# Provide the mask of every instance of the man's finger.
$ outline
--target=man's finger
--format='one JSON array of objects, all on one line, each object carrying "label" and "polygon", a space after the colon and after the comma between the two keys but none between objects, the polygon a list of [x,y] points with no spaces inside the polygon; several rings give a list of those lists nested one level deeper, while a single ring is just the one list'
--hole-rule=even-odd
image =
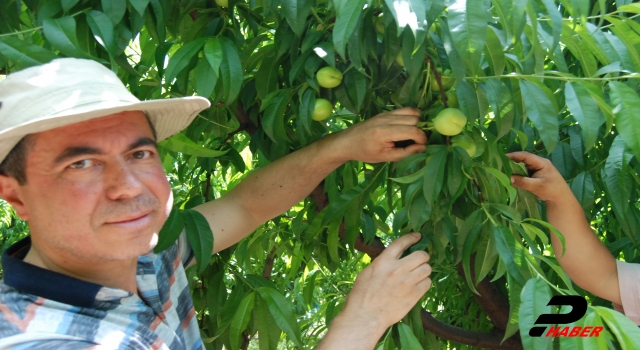
[{"label": "man's finger", "polygon": [[379,161],[397,162],[409,156],[417,153],[421,153],[426,151],[425,145],[415,144],[409,146],[404,148],[398,147],[393,147],[393,143],[392,146],[385,149]]},{"label": "man's finger", "polygon": [[545,167],[545,163],[546,159],[531,153],[527,152],[514,152],[512,153],[508,153],[505,155],[515,162],[524,162],[527,169],[536,171],[541,169]]},{"label": "man's finger", "polygon": [[416,268],[411,272],[412,278],[414,278],[418,281],[421,281],[426,278],[429,277],[432,272],[432,269],[430,265],[425,263],[421,265]]},{"label": "man's finger", "polygon": [[526,177],[518,175],[511,175],[511,181],[514,186],[524,189],[535,194],[533,190],[540,187],[540,183],[544,182],[544,179],[532,178]]},{"label": "man's finger", "polygon": [[418,115],[396,114],[385,113],[376,117],[388,124],[393,125],[407,125],[414,126],[418,124],[420,120]]},{"label": "man's finger", "polygon": [[419,241],[421,237],[420,233],[414,233],[410,234],[406,234],[392,242],[381,254],[378,258],[389,259],[399,259],[403,252],[412,245]]},{"label": "man's finger", "polygon": [[427,140],[426,134],[420,129],[414,126],[404,125],[394,125],[385,127],[383,131],[379,133],[384,141],[388,143],[396,141],[406,140],[411,139],[417,144],[421,144],[422,145],[426,144]]},{"label": "man's finger", "polygon": [[420,116],[421,112],[420,110],[415,108],[409,107],[405,107],[397,109],[385,113],[385,114],[400,115]]},{"label": "man's finger", "polygon": [[430,258],[429,254],[424,251],[415,251],[401,259],[404,265],[407,270],[411,271],[424,264],[428,262]]}]

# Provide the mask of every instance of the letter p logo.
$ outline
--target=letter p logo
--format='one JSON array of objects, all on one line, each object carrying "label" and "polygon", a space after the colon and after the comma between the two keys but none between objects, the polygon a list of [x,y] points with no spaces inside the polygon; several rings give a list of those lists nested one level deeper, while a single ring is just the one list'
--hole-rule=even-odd
[{"label": "letter p logo", "polygon": [[[564,314],[543,314],[539,316],[535,322],[535,324],[568,324],[579,320],[586,314],[587,308],[587,303],[584,297],[572,295],[560,295],[558,296],[553,296],[547,305],[548,306],[560,306],[564,305],[571,306],[572,310],[568,313]],[[532,327],[529,332],[530,337],[541,337],[547,327]]]}]

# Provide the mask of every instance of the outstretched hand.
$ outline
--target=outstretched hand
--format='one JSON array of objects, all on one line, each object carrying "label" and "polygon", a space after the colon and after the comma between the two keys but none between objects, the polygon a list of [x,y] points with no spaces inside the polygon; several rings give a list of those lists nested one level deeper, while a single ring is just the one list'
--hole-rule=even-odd
[{"label": "outstretched hand", "polygon": [[512,175],[512,182],[514,186],[518,187],[531,192],[537,196],[540,200],[547,201],[556,201],[562,198],[571,192],[563,177],[549,160],[528,152],[513,152],[506,155],[515,162],[523,162],[532,175],[528,177],[517,175]]},{"label": "outstretched hand", "polygon": [[375,324],[385,329],[402,319],[429,289],[431,285],[430,275],[432,271],[431,267],[428,263],[429,255],[423,251],[416,251],[401,259],[402,253],[421,238],[419,233],[406,235],[394,241],[366,268],[357,277],[354,285],[346,300],[344,312],[356,315],[365,322]]},{"label": "outstretched hand", "polygon": [[[425,146],[427,142],[427,138],[424,132],[416,126],[419,121],[420,111],[416,109],[407,107],[380,114],[363,122],[354,125],[336,134],[337,138],[335,143],[336,151],[344,155],[344,161],[355,160],[371,163],[398,161],[410,155],[425,151]],[[395,141],[412,140],[416,143],[403,148],[395,146]]]}]

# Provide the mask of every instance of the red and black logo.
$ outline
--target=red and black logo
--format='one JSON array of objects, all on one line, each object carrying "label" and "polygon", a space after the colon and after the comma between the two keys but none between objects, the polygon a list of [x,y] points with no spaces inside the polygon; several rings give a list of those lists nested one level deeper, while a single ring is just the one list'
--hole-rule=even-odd
[{"label": "red and black logo", "polygon": [[[581,296],[569,295],[561,295],[552,297],[547,306],[572,306],[571,312],[564,314],[543,314],[539,316],[535,322],[536,325],[541,324],[551,326],[535,326],[530,329],[529,334],[532,337],[541,337],[544,333],[546,337],[598,337],[604,328],[601,326],[567,326],[561,327],[560,325],[573,323],[581,319],[586,314],[587,308],[587,302],[585,298]],[[556,328],[552,325],[558,325]]]}]

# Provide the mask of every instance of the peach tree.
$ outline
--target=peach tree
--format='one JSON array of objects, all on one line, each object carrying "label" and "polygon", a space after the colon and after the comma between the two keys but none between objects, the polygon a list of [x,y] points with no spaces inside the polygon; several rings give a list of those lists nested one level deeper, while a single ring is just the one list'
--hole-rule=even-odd
[{"label": "peach tree", "polygon": [[[545,222],[545,207],[533,195],[510,186],[509,176],[527,172],[504,155],[511,151],[526,150],[550,159],[571,186],[596,234],[617,258],[639,263],[640,221],[639,198],[640,111],[640,4],[627,0],[207,0],[8,0],[0,3],[0,76],[59,57],[88,57],[109,66],[139,99],[197,95],[209,98],[213,105],[180,134],[160,143],[161,157],[175,194],[175,209],[161,233],[158,251],[169,246],[185,226],[199,264],[188,271],[203,339],[208,349],[248,349],[313,348],[341,307],[358,271],[377,256],[392,239],[412,231],[422,232],[422,240],[411,249],[425,249],[431,256],[433,286],[418,305],[380,340],[378,349],[435,349],[441,347],[512,349],[635,347],[640,341],[640,332],[626,317],[611,310],[611,304],[578,288],[559,267],[549,243],[550,235],[563,235]],[[208,229],[190,208],[224,195],[248,173],[332,133],[388,110],[408,106],[423,110],[421,125],[429,137],[428,151],[392,164],[346,163],[325,179],[308,198],[231,248],[208,259],[213,243]],[[563,338],[529,337],[529,331],[540,314],[567,312],[547,305],[551,295],[581,295],[590,301],[586,316],[576,324],[606,327],[598,338]],[[3,203],[0,235],[4,244],[27,232],[24,226]],[[435,118],[447,108],[465,118]],[[455,136],[433,124],[443,124],[445,129],[462,120]],[[411,141],[398,140],[398,148]]]}]

